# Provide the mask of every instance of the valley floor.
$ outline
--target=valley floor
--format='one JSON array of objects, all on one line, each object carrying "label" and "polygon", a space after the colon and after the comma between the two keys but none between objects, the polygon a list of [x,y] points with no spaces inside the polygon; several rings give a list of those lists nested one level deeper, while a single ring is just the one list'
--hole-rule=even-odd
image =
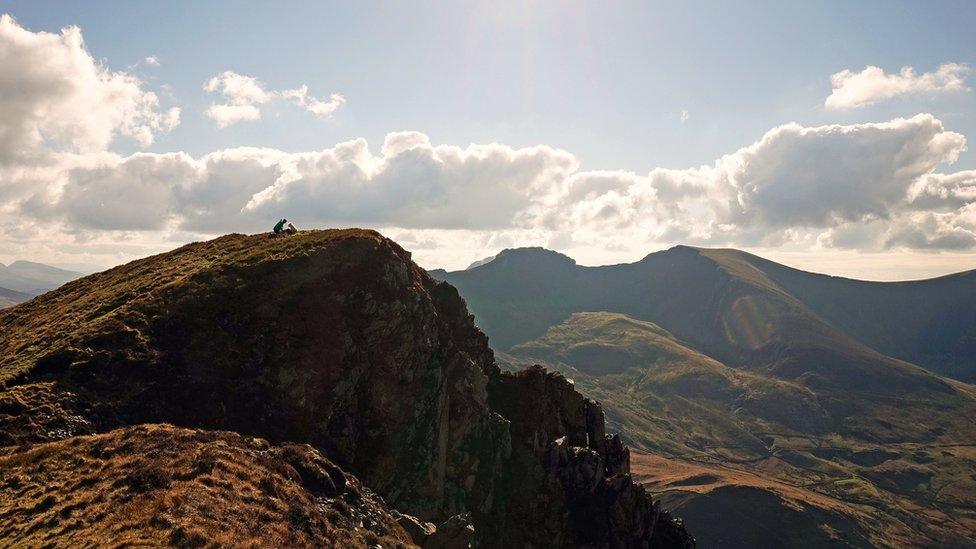
[{"label": "valley floor", "polygon": [[[695,527],[700,547],[742,547],[815,546],[840,543],[856,546],[933,546],[964,547],[976,544],[976,506],[971,499],[973,478],[969,464],[976,462],[976,445],[925,447],[915,444],[891,445],[886,455],[866,451],[862,456],[872,456],[873,462],[843,468],[841,459],[823,460],[813,454],[840,450],[827,440],[792,441],[797,447],[775,451],[768,457],[739,463],[688,457],[676,458],[636,452],[631,456],[635,477],[691,527]],[[920,467],[912,461],[928,461],[934,453],[939,457],[936,467]]]}]

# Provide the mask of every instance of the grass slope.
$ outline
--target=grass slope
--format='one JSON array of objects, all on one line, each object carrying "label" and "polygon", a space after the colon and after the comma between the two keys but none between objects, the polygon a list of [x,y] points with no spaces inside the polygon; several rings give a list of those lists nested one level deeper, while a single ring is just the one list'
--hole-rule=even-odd
[{"label": "grass slope", "polygon": [[[681,247],[650,255],[638,263],[601,267],[581,267],[566,256],[538,249],[508,250],[483,267],[442,275],[459,289],[496,350],[506,351],[517,345],[546,335],[548,330],[578,312],[610,311],[658,325],[689,346],[733,368],[807,388],[820,394],[819,405],[830,413],[833,429],[853,435],[891,441],[929,440],[947,427],[943,422],[973,389],[942,378],[913,364],[881,354],[825,320],[749,262],[736,255],[729,258],[693,248]],[[868,421],[890,411],[923,411],[913,421],[901,423]]]},{"label": "grass slope", "polygon": [[[18,307],[0,311],[0,325],[5,326],[0,335],[0,383],[11,379],[34,365],[41,358],[56,350],[71,347],[71,342],[93,337],[97,339],[100,333],[111,334],[116,337],[142,338],[136,327],[148,323],[147,312],[162,304],[161,293],[206,282],[221,275],[233,280],[235,269],[243,272],[252,269],[259,271],[274,268],[264,263],[271,258],[300,258],[319,248],[347,240],[363,238],[379,241],[382,237],[377,233],[365,230],[348,229],[305,232],[301,238],[279,239],[233,234],[209,241],[192,243],[167,253],[136,261],[68,283],[33,300],[30,308]],[[261,277],[261,271],[249,275]],[[107,347],[113,342],[104,341]],[[222,284],[232,284],[227,279]]]},{"label": "grass slope", "polygon": [[0,450],[0,546],[89,547],[103,546],[111,539],[111,546],[240,547],[410,547],[414,544],[374,495],[307,445],[270,446],[266,441],[232,433],[181,429],[165,425],[146,425],[24,448],[13,447]]},{"label": "grass slope", "polygon": [[505,250],[487,264],[457,272],[436,271],[436,276],[454,284],[465,296],[497,350],[542,336],[547,328],[580,311],[611,310],[656,323],[708,353],[736,366],[771,359],[759,356],[762,351],[803,346],[802,350],[819,356],[822,363],[831,356],[857,363],[859,369],[881,361],[909,386],[914,378],[896,358],[956,379],[972,381],[976,375],[976,270],[924,281],[886,283],[859,281],[799,271],[737,250],[678,247],[651,254],[637,263],[583,268],[564,255],[537,248]]}]

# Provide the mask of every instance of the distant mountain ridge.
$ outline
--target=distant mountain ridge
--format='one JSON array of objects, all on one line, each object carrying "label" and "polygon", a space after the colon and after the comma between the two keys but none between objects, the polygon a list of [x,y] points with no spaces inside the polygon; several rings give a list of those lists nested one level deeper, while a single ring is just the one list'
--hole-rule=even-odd
[{"label": "distant mountain ridge", "polygon": [[976,380],[976,269],[930,279],[896,282],[871,282],[806,272],[779,264],[744,252],[721,251],[730,255],[742,255],[741,260],[748,262],[827,321],[869,346],[887,355],[906,360],[947,376],[972,382]]},{"label": "distant mountain ridge", "polygon": [[[579,266],[568,256],[540,248],[506,249],[488,264],[463,271],[432,271],[432,275],[456,285],[472,306],[495,347],[501,350],[545,334],[545,330],[567,318],[574,312],[612,310],[655,323],[735,363],[778,339],[796,343],[780,329],[775,335],[763,326],[749,324],[751,308],[773,306],[786,315],[783,320],[802,323],[804,338],[816,335],[820,344],[844,341],[843,347],[861,347],[858,353],[877,353],[914,363],[941,374],[967,381],[976,380],[976,270],[932,279],[906,282],[868,282],[800,271],[738,250],[677,247],[654,253],[635,263],[592,267]],[[731,284],[739,288],[743,300],[734,304],[713,291]],[[729,318],[713,318],[718,313],[729,313]],[[511,306],[517,303],[521,311],[516,313]]]},{"label": "distant mountain ridge", "polygon": [[7,265],[0,264],[0,287],[25,294],[34,295],[56,288],[67,282],[82,277],[83,273],[62,269],[41,263],[19,260]]},{"label": "distant mountain ridge", "polygon": [[484,265],[494,260],[496,256],[493,255],[473,262],[467,267],[468,270]]}]

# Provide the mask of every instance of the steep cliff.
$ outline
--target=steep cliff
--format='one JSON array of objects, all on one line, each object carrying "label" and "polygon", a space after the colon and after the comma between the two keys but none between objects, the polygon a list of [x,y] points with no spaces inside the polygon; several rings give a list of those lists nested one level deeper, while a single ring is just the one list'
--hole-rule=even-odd
[{"label": "steep cliff", "polygon": [[525,533],[521,538],[507,534],[506,539],[533,546],[632,547],[687,547],[695,545],[681,523],[653,502],[642,486],[633,482],[630,475],[629,450],[622,444],[619,435],[606,435],[604,413],[599,404],[580,395],[564,377],[538,365],[516,373],[500,373],[492,377],[489,387],[489,401],[492,408],[511,420],[513,462],[517,464],[503,480],[503,491],[507,493],[505,531]]},{"label": "steep cliff", "polygon": [[[688,546],[694,541],[628,478],[625,449],[602,434],[602,413],[554,376],[541,383],[500,374],[487,343],[453,286],[432,280],[398,245],[369,230],[314,231],[287,238],[233,235],[185,247],[72,282],[29,303],[0,313],[0,444],[34,444],[140,424],[171,423],[182,427],[226,430],[267,439],[273,444],[306,443],[378,494],[393,509],[439,523],[466,512],[473,522],[477,545],[508,546],[519,543],[606,546]],[[516,403],[541,402],[548,391],[561,395],[553,404],[566,419],[553,424],[548,410]]]}]

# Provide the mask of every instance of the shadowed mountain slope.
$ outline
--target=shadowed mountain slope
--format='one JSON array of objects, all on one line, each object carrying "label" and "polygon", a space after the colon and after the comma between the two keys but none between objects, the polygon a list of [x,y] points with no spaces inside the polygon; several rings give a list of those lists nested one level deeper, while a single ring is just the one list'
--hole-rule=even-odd
[{"label": "shadowed mountain slope", "polygon": [[[765,441],[754,433],[771,422],[796,431],[823,434],[829,430],[828,412],[821,407],[814,392],[800,385],[731,368],[686,346],[655,324],[636,320],[617,313],[576,313],[565,322],[551,328],[543,338],[518,345],[498,356],[501,365],[516,369],[529,362],[550,365],[574,380],[579,390],[609,405],[615,426],[642,447],[680,456],[696,448],[704,450],[703,444],[737,449],[726,457],[751,458],[768,455],[769,449]],[[733,410],[738,411],[731,421],[705,420],[730,415]],[[703,427],[709,428],[707,434],[697,431]],[[699,457],[710,455],[703,451]]]},{"label": "shadowed mountain slope", "polygon": [[[369,230],[309,231],[287,238],[235,235],[190,245],[66,284],[27,303],[0,313],[0,445],[37,444],[142,424],[170,423],[189,428],[229,430],[269,440],[273,444],[306,443],[382,497],[389,508],[464,530],[464,513],[469,514],[478,546],[558,545],[688,547],[695,542],[630,479],[628,454],[619,439],[604,434],[602,409],[580,395],[561,376],[536,369],[520,374],[502,373],[453,286],[430,279],[398,245]],[[522,409],[521,401],[536,403],[540,408]]]},{"label": "shadowed mountain slope", "polygon": [[[968,391],[947,402],[905,399],[900,406],[889,406],[870,395],[851,395],[846,398],[861,400],[859,412],[838,423],[836,402],[844,400],[844,392],[815,388],[728,366],[693,349],[653,323],[633,319],[618,313],[577,313],[549,330],[545,336],[498,353],[500,365],[515,370],[537,362],[564,373],[579,391],[599,400],[607,410],[610,425],[648,455],[634,456],[637,464],[657,460],[644,477],[658,496],[682,511],[703,547],[733,547],[840,544],[894,546],[932,544],[967,545],[966,536],[976,524],[976,510],[970,500],[976,489],[976,447],[971,443],[976,433],[976,401]],[[680,467],[689,472],[673,483],[658,477],[661,470]],[[911,431],[900,426],[918,423],[923,415],[929,431]],[[750,513],[742,513],[742,501],[749,501]],[[844,429],[845,424],[860,425],[856,430]],[[898,440],[897,433],[913,435]]]},{"label": "shadowed mountain slope", "polygon": [[704,254],[723,264],[754,268],[831,324],[876,350],[896,358],[912,362],[943,375],[971,382],[976,381],[976,270],[926,280],[897,282],[868,282],[806,272],[787,267],[738,250],[701,250]]},{"label": "shadowed mountain slope", "polygon": [[872,540],[862,524],[877,523],[870,515],[870,511],[855,503],[848,503],[812,490],[771,479],[768,475],[754,474],[726,466],[684,462],[647,455],[635,455],[634,460],[635,477],[644,482],[664,500],[687,515],[695,522],[706,526],[700,540],[700,546],[739,549],[764,548],[846,546],[864,547],[881,544]]},{"label": "shadowed mountain slope", "polygon": [[[790,347],[814,353],[830,353],[831,349],[867,368],[866,362],[883,362],[899,371],[906,365],[893,365],[891,358],[912,362],[956,379],[973,380],[976,367],[976,270],[929,280],[891,283],[859,281],[800,271],[736,250],[677,247],[651,254],[637,263],[583,268],[564,255],[537,248],[506,250],[488,264],[464,271],[435,273],[460,289],[498,350],[541,336],[547,328],[567,318],[573,312],[610,310],[653,322],[732,364],[767,362],[760,353]],[[918,376],[896,372],[895,376],[912,384]]]},{"label": "shadowed mountain slope", "polygon": [[[600,267],[579,267],[567,256],[539,249],[507,250],[487,265],[442,276],[460,290],[498,350],[543,336],[547,330],[577,312],[602,311],[622,313],[638,320],[653,322],[697,350],[730,366],[788,381],[827,393],[841,391],[845,396],[820,404],[833,409],[836,420],[859,414],[859,403],[846,397],[854,392],[872,396],[870,400],[893,404],[908,398],[931,402],[957,399],[961,389],[918,366],[883,355],[833,326],[747,261],[717,261],[704,251],[684,246],[649,255],[638,263]],[[924,430],[904,425],[904,433],[892,433],[896,437],[928,437]]]}]

